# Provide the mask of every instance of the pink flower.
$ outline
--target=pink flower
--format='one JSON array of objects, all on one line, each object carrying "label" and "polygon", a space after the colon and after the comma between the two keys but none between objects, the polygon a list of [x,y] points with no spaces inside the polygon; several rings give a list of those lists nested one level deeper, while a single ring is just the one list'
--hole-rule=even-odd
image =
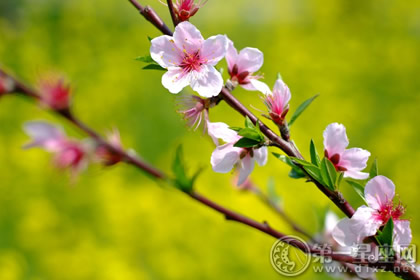
[{"label": "pink flower", "polygon": [[111,149],[106,146],[102,145],[99,145],[96,149],[95,154],[104,165],[109,166],[115,165],[123,160],[123,158],[122,154],[117,151],[122,151],[123,149],[121,142],[120,134],[118,130],[114,128],[114,130],[107,134],[107,138],[108,142],[116,151],[111,150]]},{"label": "pink flower", "polygon": [[54,110],[64,110],[69,108],[70,104],[70,90],[71,92],[70,86],[65,83],[63,79],[48,79],[40,81],[41,103]]},{"label": "pink flower", "polygon": [[180,97],[181,102],[179,104],[181,108],[178,113],[182,114],[184,118],[187,122],[188,126],[196,130],[202,122],[205,128],[208,121],[208,110],[210,103],[207,99],[203,99],[194,95],[186,95]]},{"label": "pink flower", "polygon": [[[237,184],[238,186],[244,183],[254,168],[255,161],[261,166],[265,165],[267,161],[267,147],[262,147],[257,149],[249,148],[250,149],[244,148],[234,147],[234,144],[242,137],[232,130],[224,123],[212,123],[208,122],[208,132],[217,146],[211,157],[211,164],[215,172],[220,173],[228,173],[236,166],[239,172]],[[219,145],[218,139],[222,139],[227,144]]]},{"label": "pink flower", "polygon": [[289,110],[289,102],[291,98],[291,94],[289,89],[287,85],[280,79],[278,79],[275,84],[272,92],[265,92],[265,97],[264,102],[267,107],[269,111],[269,115],[273,122],[279,125],[283,125],[285,117]]},{"label": "pink flower", "polygon": [[268,87],[263,83],[257,80],[263,77],[261,76],[253,76],[254,72],[256,72],[262,67],[264,59],[263,53],[259,50],[255,48],[248,47],[243,49],[238,53],[237,49],[234,46],[233,42],[230,39],[226,55],[226,62],[227,60],[229,74],[233,83],[241,85],[244,88],[248,90],[256,90],[261,87]]},{"label": "pink flower", "polygon": [[334,165],[338,171],[344,171],[344,177],[348,177],[356,179],[367,179],[369,175],[368,173],[359,172],[366,168],[370,154],[368,151],[358,148],[346,149],[349,143],[346,133],[346,128],[342,124],[332,123],[326,129],[323,134],[324,140],[325,155]]},{"label": "pink flower", "polygon": [[34,140],[29,144],[24,147],[26,148],[39,147],[54,154],[54,164],[59,168],[69,168],[73,174],[76,174],[87,166],[87,150],[83,143],[68,138],[60,127],[56,127],[45,122],[37,121],[32,122],[27,122],[24,126],[24,131]]},{"label": "pink flower", "polygon": [[202,96],[208,98],[219,94],[223,86],[223,79],[220,73],[213,67],[225,56],[227,47],[227,41],[226,37],[221,35],[213,36],[204,41],[200,32],[195,26],[188,22],[181,22],[175,29],[173,37],[165,35],[156,38],[151,41],[151,56],[159,65],[169,70],[162,76],[162,85],[172,93],[179,93],[182,89],[188,85]]},{"label": "pink flower", "polygon": [[1,74],[0,75],[0,96],[7,93],[11,92],[14,88],[14,81],[10,78]]},{"label": "pink flower", "polygon": [[389,219],[392,218],[394,223],[393,242],[393,249],[399,253],[401,249],[407,246],[411,243],[412,236],[410,226],[410,221],[401,219],[401,217],[404,213],[405,209],[401,204],[394,205],[393,201],[395,194],[395,186],[391,180],[383,176],[376,176],[367,183],[364,193],[368,206],[362,206],[357,209],[351,219],[346,218],[340,221],[333,231],[333,238],[342,246],[352,246],[356,244],[360,244],[366,237],[374,236],[381,227],[385,226]]},{"label": "pink flower", "polygon": [[196,4],[194,0],[177,0],[174,2],[174,6],[175,12],[179,22],[187,21],[190,17],[194,16],[197,12],[207,1],[207,0],[203,1],[199,0]]}]

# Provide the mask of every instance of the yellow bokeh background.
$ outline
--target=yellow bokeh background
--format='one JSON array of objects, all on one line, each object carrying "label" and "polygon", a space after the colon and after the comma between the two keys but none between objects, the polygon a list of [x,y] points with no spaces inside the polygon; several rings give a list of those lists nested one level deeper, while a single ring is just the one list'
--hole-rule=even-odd
[{"label": "yellow bokeh background", "polygon": [[[111,168],[93,167],[81,175],[74,184],[51,166],[49,155],[41,150],[21,150],[22,145],[29,141],[20,128],[25,121],[41,119],[63,124],[70,135],[83,138],[83,134],[24,98],[6,95],[0,99],[0,280],[27,279],[172,279],[281,279],[270,265],[269,252],[275,240],[252,229],[224,220],[222,216],[200,205],[167,186],[158,184],[132,167],[120,165]],[[248,46],[259,48],[265,55],[264,73],[266,82],[272,86],[279,71],[292,92],[291,112],[303,101],[316,93],[321,95],[292,127],[292,136],[306,157],[311,137],[322,150],[322,132],[330,122],[345,123],[352,147],[362,147],[372,152],[372,158],[378,158],[380,173],[392,179],[412,221],[415,245],[419,240],[420,227],[418,206],[420,178],[419,116],[420,92],[420,2],[413,1],[266,0],[262,1],[240,0],[224,1],[210,0],[192,20],[205,37],[217,34],[227,34],[239,49]],[[125,0],[1,0],[0,5],[0,61],[2,66],[32,84],[46,73],[61,73],[71,81],[74,88],[74,108],[80,118],[103,133],[118,126],[125,146],[134,148],[144,159],[169,172],[176,145],[183,143],[187,163],[191,168],[206,167],[196,186],[198,191],[228,207],[261,221],[266,220],[282,232],[293,233],[292,229],[257,199],[232,187],[232,174],[213,174],[209,161],[214,145],[199,131],[189,131],[175,109],[177,100],[160,85],[162,72],[141,70],[142,64],[133,58],[148,54],[149,44],[147,37],[161,35]],[[313,185],[289,178],[287,167],[270,155],[267,167],[256,167],[252,177],[264,191],[269,179],[273,178],[288,213],[312,233],[318,232],[316,212],[330,203]],[[233,126],[243,125],[243,118],[222,102],[210,112],[212,121],[223,121]],[[258,93],[237,89],[234,94],[246,105],[264,109]],[[362,203],[348,185],[343,184],[340,189],[355,207]],[[153,0],[143,2],[152,6],[170,24],[170,19],[165,6]],[[301,279],[324,279],[329,276],[308,272]],[[382,273],[378,277],[393,279],[392,274]]]}]

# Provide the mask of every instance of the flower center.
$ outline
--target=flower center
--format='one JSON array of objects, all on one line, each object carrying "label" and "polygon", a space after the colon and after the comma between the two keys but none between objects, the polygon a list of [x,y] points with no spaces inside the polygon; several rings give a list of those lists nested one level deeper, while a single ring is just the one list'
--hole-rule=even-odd
[{"label": "flower center", "polygon": [[337,171],[347,171],[347,168],[340,166],[340,155],[338,154],[334,154],[331,156],[330,157],[327,150],[325,150],[324,153],[325,157],[329,159],[333,164],[335,167]]},{"label": "flower center", "polygon": [[250,82],[248,78],[249,78],[250,73],[248,71],[244,71],[239,73],[239,70],[237,64],[235,64],[230,73],[230,74],[232,81],[234,81],[240,84],[247,84]]},{"label": "flower center", "polygon": [[399,201],[398,205],[394,207],[394,204],[392,200],[389,200],[386,204],[382,205],[381,206],[380,210],[375,214],[375,218],[382,222],[385,225],[391,217],[394,220],[398,220],[404,214],[405,210],[405,209],[401,204]]},{"label": "flower center", "polygon": [[200,71],[201,67],[205,62],[205,60],[201,58],[200,57],[199,51],[195,52],[197,53],[189,54],[185,49],[184,52],[185,55],[180,65],[181,69],[182,67],[185,73],[187,73],[193,71]]}]

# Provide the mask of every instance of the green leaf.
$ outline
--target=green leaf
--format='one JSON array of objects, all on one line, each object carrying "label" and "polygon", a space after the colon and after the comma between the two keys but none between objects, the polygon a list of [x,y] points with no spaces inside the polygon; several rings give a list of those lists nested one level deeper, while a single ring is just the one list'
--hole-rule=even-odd
[{"label": "green leaf", "polygon": [[272,153],[274,156],[288,165],[292,168],[290,172],[289,173],[289,177],[296,179],[305,178],[306,176],[306,175],[298,166],[294,164],[290,158],[286,156],[278,154],[279,153]]},{"label": "green leaf", "polygon": [[260,141],[256,141],[251,139],[245,138],[241,138],[241,139],[237,141],[234,145],[234,147],[249,148],[251,148],[257,146],[261,144]]},{"label": "green leaf", "polygon": [[255,129],[255,126],[251,120],[250,120],[248,116],[246,116],[245,121],[245,127],[248,128]]},{"label": "green leaf", "polygon": [[150,55],[145,55],[147,56],[140,56],[136,58],[135,59],[135,60],[140,61],[146,63],[151,63],[156,64],[156,63],[152,58]]},{"label": "green leaf", "polygon": [[288,124],[289,124],[290,127],[296,120],[305,110],[314,100],[316,98],[320,95],[318,94],[308,99],[301,104],[296,110],[292,116]]},{"label": "green leaf", "polygon": [[238,131],[238,135],[242,136],[246,138],[260,142],[260,143],[264,141],[264,136],[254,128],[255,129],[249,128],[245,128]]},{"label": "green leaf", "polygon": [[183,156],[182,146],[180,145],[177,149],[175,155],[172,166],[172,170],[174,174],[175,178],[173,181],[174,185],[179,189],[184,192],[190,193],[193,189],[193,185],[199,174],[201,173],[202,169],[197,170],[192,177],[188,176]]},{"label": "green leaf", "polygon": [[393,242],[393,237],[394,223],[392,218],[390,218],[385,226],[382,231],[378,233],[377,238],[377,239],[382,246],[386,245],[391,246]]},{"label": "green leaf", "polygon": [[335,184],[338,189],[340,185],[342,181],[342,180],[344,177],[344,172],[337,172],[338,176],[337,177],[336,183]]},{"label": "green leaf", "polygon": [[241,131],[243,128],[239,127],[230,127],[228,128],[237,132]]},{"label": "green leaf", "polygon": [[277,75],[277,79],[282,80],[283,80],[280,72],[278,72]]},{"label": "green leaf", "polygon": [[149,42],[150,42],[154,39],[149,36],[147,36]]},{"label": "green leaf", "polygon": [[157,70],[166,71],[166,69],[157,64],[150,64],[145,66],[141,69],[146,70]]},{"label": "green leaf", "polygon": [[318,182],[321,183],[323,182],[320,168],[316,166],[312,165],[305,165],[307,166],[303,166],[303,167],[308,174],[314,179]]},{"label": "green leaf", "polygon": [[377,159],[375,159],[370,170],[369,177],[370,179],[375,177],[379,175],[378,166]]},{"label": "green leaf", "polygon": [[364,187],[360,184],[356,182],[348,180],[345,181],[354,189],[354,190],[362,199],[367,205],[367,202],[364,196]]},{"label": "green leaf", "polygon": [[312,165],[313,164],[317,166],[320,166],[321,161],[317,151],[313,140],[311,138],[310,147],[310,151]]},{"label": "green leaf", "polygon": [[335,191],[336,187],[337,176],[337,172],[334,166],[330,160],[324,157],[321,163],[321,175],[324,185],[332,191]]},{"label": "green leaf", "polygon": [[292,160],[293,161],[303,166],[314,166],[313,164],[304,160],[294,157],[290,157]]}]

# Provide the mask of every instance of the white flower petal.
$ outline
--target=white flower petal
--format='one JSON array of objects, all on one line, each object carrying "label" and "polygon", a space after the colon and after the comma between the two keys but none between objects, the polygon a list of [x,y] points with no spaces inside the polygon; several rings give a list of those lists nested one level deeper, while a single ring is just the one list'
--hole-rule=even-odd
[{"label": "white flower petal", "polygon": [[351,178],[359,180],[364,180],[368,178],[369,177],[369,173],[355,171],[353,170],[349,170],[344,172],[344,177],[347,178]]},{"label": "white flower petal", "polygon": [[337,225],[339,221],[339,219],[337,215],[333,212],[332,211],[328,211],[325,218],[324,232],[328,234],[330,234],[334,229]]},{"label": "white flower petal", "polygon": [[216,145],[218,145],[218,139],[221,139],[227,143],[233,143],[237,142],[240,138],[237,133],[233,130],[229,129],[229,126],[226,124],[221,122],[217,122],[211,123],[213,122],[208,122],[207,127],[208,125],[208,133],[211,137]]},{"label": "white flower petal", "polygon": [[51,151],[55,151],[59,145],[60,142],[65,138],[65,134],[61,127],[55,126],[46,122],[38,121],[31,121],[33,122],[28,122],[24,124],[23,128],[26,134],[31,137],[33,141],[29,144],[24,147],[29,148],[39,146]]},{"label": "white flower petal", "polygon": [[228,46],[226,54],[226,59],[228,66],[229,71],[233,71],[232,70],[234,66],[237,62],[238,57],[238,53],[233,43],[229,38],[228,40]]},{"label": "white flower petal", "polygon": [[252,48],[249,47],[242,49],[239,54],[236,64],[238,65],[238,71],[239,73],[247,71],[247,72],[252,73],[258,71],[262,66],[264,61],[264,57],[263,53],[259,50],[255,48]]},{"label": "white flower petal", "polygon": [[333,124],[328,125],[323,134],[324,140],[324,146],[327,151],[328,151],[329,155],[330,156],[334,156],[332,155],[337,154],[341,155],[349,144],[349,142],[346,133],[346,128],[341,124],[335,123],[331,123]]},{"label": "white flower petal", "polygon": [[211,159],[211,164],[214,171],[218,173],[227,173],[231,171],[234,166],[240,159],[240,153],[241,149],[239,148],[233,147],[233,143],[229,143],[222,146],[218,146],[214,151],[212,154]]},{"label": "white flower petal", "polygon": [[214,66],[224,57],[225,57],[228,45],[228,42],[226,36],[222,35],[216,35],[218,36],[213,36],[209,38],[204,42],[200,55],[201,58],[207,59],[207,63],[206,64]]},{"label": "white flower petal", "polygon": [[360,171],[366,168],[367,164],[367,162],[371,154],[366,150],[358,148],[350,148],[352,149],[345,150],[342,154],[341,156],[339,165],[344,167],[349,170]]},{"label": "white flower petal", "polygon": [[192,24],[187,21],[179,23],[175,29],[173,36],[175,43],[179,50],[184,51],[184,49],[187,53],[192,54],[198,52],[202,47],[204,40],[199,30]]},{"label": "white flower petal", "polygon": [[175,44],[175,43],[172,37],[165,35],[152,39],[151,44],[150,51],[152,59],[158,63],[158,64],[164,68],[166,68],[179,65],[182,61],[183,57],[182,53]]},{"label": "white flower petal", "polygon": [[265,83],[260,81],[256,79],[250,79],[250,83],[245,85],[240,85],[244,88],[248,90],[255,90],[259,91],[265,95],[267,95],[271,94],[271,90],[270,89]]},{"label": "white flower petal", "polygon": [[254,152],[254,158],[256,162],[257,162],[259,166],[263,166],[266,165],[268,157],[268,151],[267,147],[262,147],[258,149],[255,149]]},{"label": "white flower petal", "polygon": [[176,67],[170,67],[166,73],[162,76],[162,85],[172,93],[175,94],[179,93],[183,88],[187,86],[190,82],[191,75],[189,74],[184,73],[182,68]]},{"label": "white flower petal", "polygon": [[239,186],[244,183],[253,170],[254,168],[254,159],[247,155],[246,157],[241,160],[238,166],[239,175],[238,178],[237,185]]},{"label": "white flower petal", "polygon": [[412,239],[412,234],[410,225],[410,221],[406,220],[395,220],[394,223],[394,234],[393,247],[395,251],[399,252],[403,250],[408,247],[411,243]]},{"label": "white flower petal", "polygon": [[209,98],[217,95],[221,92],[223,85],[223,79],[220,73],[212,66],[203,65],[200,72],[195,71],[191,72],[191,79],[190,84],[193,90],[199,93],[203,97]]},{"label": "white flower petal", "polygon": [[379,210],[381,209],[381,206],[387,203],[394,198],[395,194],[395,186],[393,182],[385,176],[379,175],[370,180],[366,185],[365,190],[365,198],[369,206],[374,209]]},{"label": "white flower petal", "polygon": [[353,233],[350,229],[351,223],[350,219],[346,218],[339,222],[333,230],[332,232],[332,236],[337,243],[341,246],[345,247],[346,246],[352,246],[359,243],[360,239],[358,235]]},{"label": "white flower petal", "polygon": [[359,236],[361,241],[366,237],[375,235],[378,230],[382,224],[382,221],[375,219],[374,214],[378,211],[364,205],[359,207],[354,214],[350,220],[351,222],[350,226],[350,230],[355,234]]},{"label": "white flower petal", "polygon": [[276,99],[280,100],[278,102],[282,104],[282,108],[284,109],[288,104],[291,98],[291,94],[290,90],[286,84],[280,79],[277,79],[273,89],[273,94],[278,96]]}]

